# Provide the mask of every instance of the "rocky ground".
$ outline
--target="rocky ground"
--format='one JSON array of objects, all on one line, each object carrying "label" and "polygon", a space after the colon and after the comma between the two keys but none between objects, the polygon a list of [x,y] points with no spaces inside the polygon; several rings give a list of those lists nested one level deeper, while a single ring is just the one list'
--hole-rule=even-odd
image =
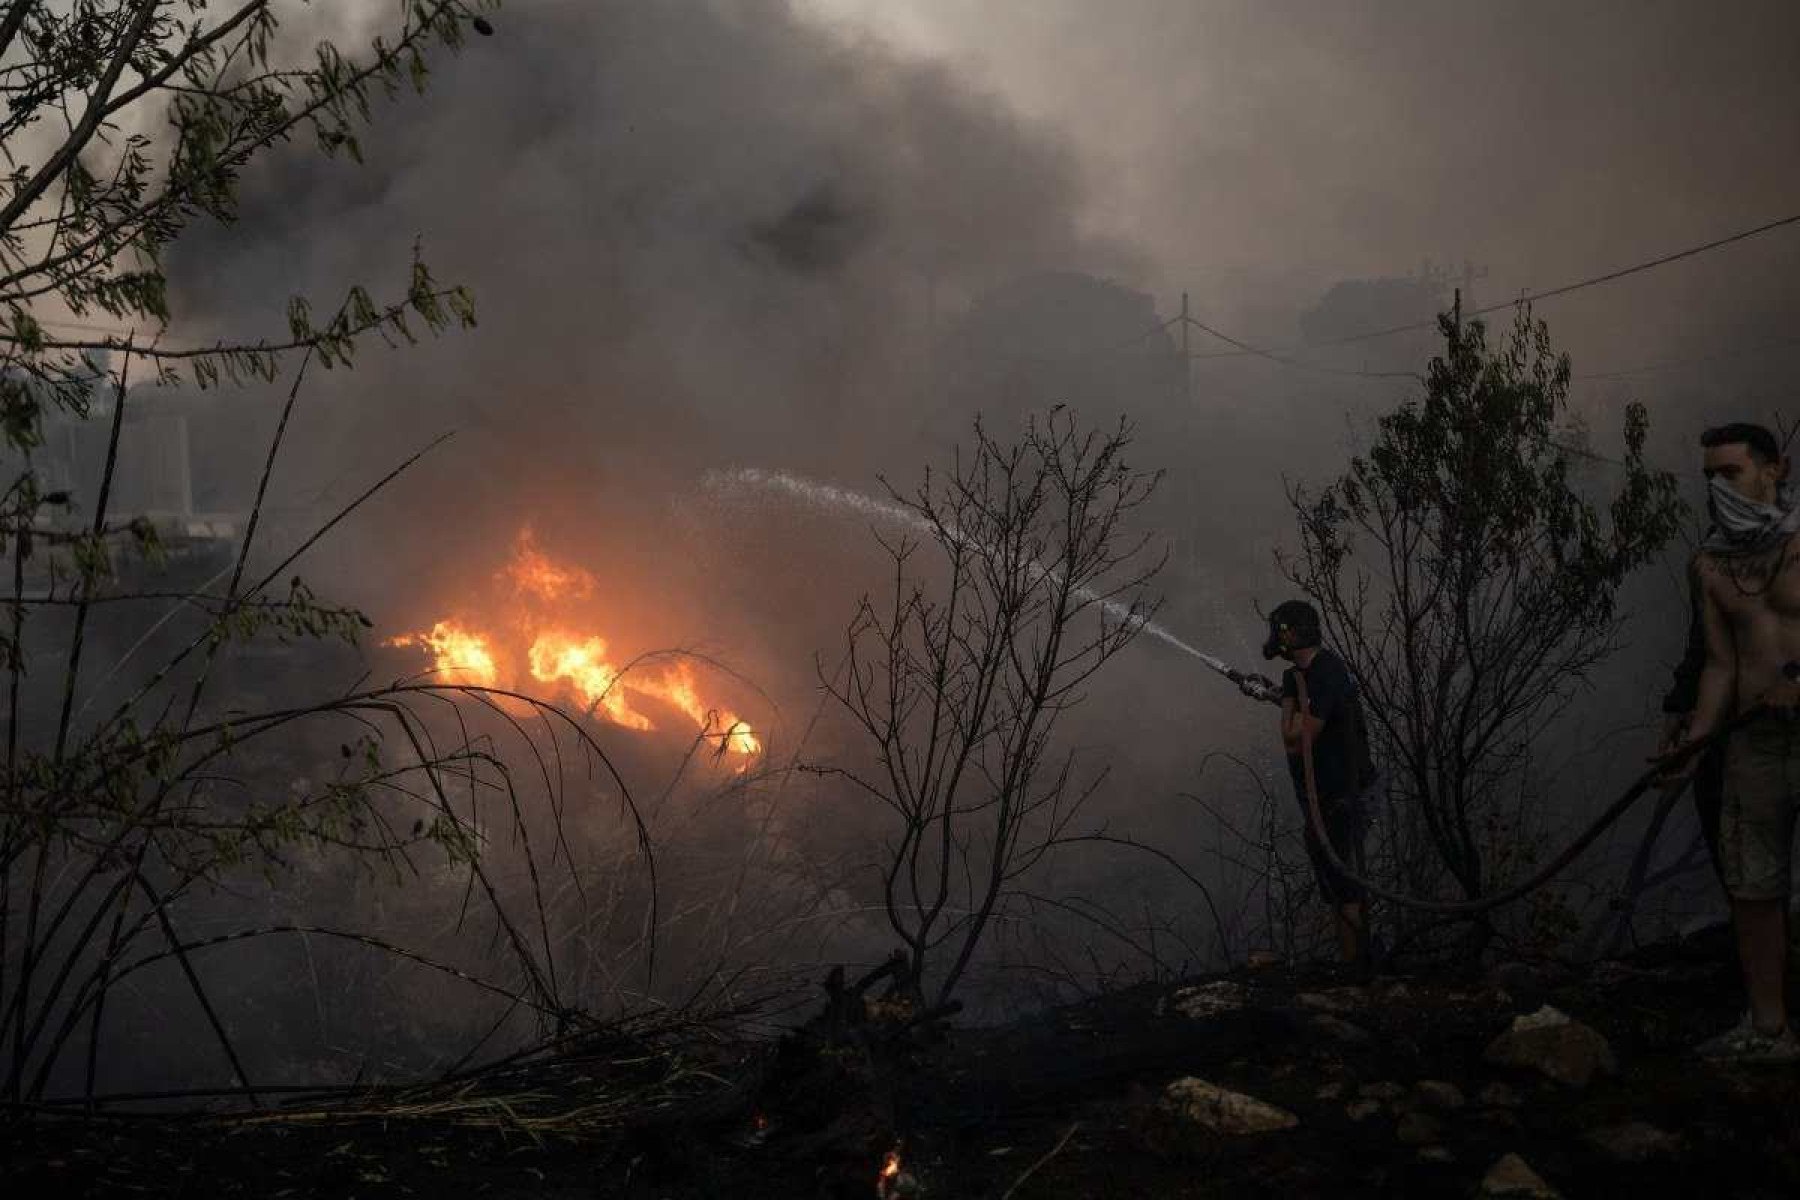
[{"label": "rocky ground", "polygon": [[1740,997],[1727,939],[1719,932],[1579,970],[1504,964],[1475,979],[1413,972],[1349,985],[1316,968],[1272,966],[1182,984],[1120,991],[999,1029],[960,1030],[920,1043],[881,1011],[828,1039],[793,1039],[776,1054],[747,1054],[726,1102],[598,1134],[564,1135],[557,1127],[474,1129],[417,1111],[401,1115],[87,1120],[16,1114],[1,1130],[9,1195],[733,1197],[996,1198],[1303,1196],[1651,1196],[1782,1197],[1800,1195],[1800,1066],[1722,1067],[1699,1062],[1690,1046],[1733,1022]]}]

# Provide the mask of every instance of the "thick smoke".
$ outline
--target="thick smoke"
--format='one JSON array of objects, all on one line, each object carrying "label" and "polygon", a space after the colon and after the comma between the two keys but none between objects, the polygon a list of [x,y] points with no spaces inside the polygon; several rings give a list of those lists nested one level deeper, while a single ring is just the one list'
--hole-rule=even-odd
[{"label": "thick smoke", "polygon": [[[1760,0],[1717,12],[1681,2],[1526,3],[1502,8],[1417,2],[1324,4],[1303,0],[1124,0],[1100,19],[1083,0],[1008,5],[926,0],[900,7],[859,0],[807,0],[836,21],[873,27],[960,65],[1026,111],[1064,131],[1093,177],[1096,224],[1130,229],[1153,254],[1153,275],[1141,281],[1166,297],[1189,288],[1206,310],[1266,337],[1291,338],[1291,316],[1337,279],[1399,274],[1428,258],[1486,266],[1490,298],[1591,273],[1792,211],[1800,177],[1793,155],[1800,87],[1788,50],[1800,32],[1800,13],[1780,0]],[[1617,305],[1672,314],[1690,305],[1664,282],[1607,293],[1608,326],[1623,327]],[[1740,290],[1762,294],[1775,277],[1756,268],[1795,249],[1768,241],[1726,263]]]},{"label": "thick smoke", "polygon": [[[1165,621],[1183,638],[1251,667],[1255,612],[1286,593],[1268,551],[1292,540],[1281,484],[1334,474],[1357,432],[1414,386],[1384,373],[1422,370],[1430,335],[1305,356],[1325,372],[1245,356],[1198,360],[1185,381],[1178,328],[1143,338],[1192,291],[1195,315],[1231,334],[1272,345],[1429,317],[1462,284],[1478,304],[1588,275],[1781,215],[1800,192],[1796,129],[1791,6],[1719,24],[1688,5],[1465,7],[1142,3],[1104,17],[1077,0],[1020,6],[922,5],[908,23],[938,61],[823,23],[856,5],[743,3],[543,3],[502,10],[497,35],[436,66],[431,93],[380,111],[363,166],[322,164],[304,147],[276,156],[249,174],[240,231],[195,231],[174,257],[178,305],[195,333],[279,329],[286,296],[303,292],[323,314],[348,282],[401,286],[415,234],[439,278],[473,287],[481,328],[309,378],[291,455],[277,474],[278,535],[290,538],[441,431],[457,433],[307,562],[309,573],[397,630],[431,619],[497,565],[521,525],[608,582],[608,633],[628,649],[705,641],[804,718],[816,651],[830,659],[856,596],[884,582],[863,524],[703,490],[705,471],[732,466],[784,470],[879,494],[878,470],[904,487],[982,411],[1004,423],[1033,407],[1069,400],[1099,423],[1127,411],[1145,427],[1140,462],[1171,469],[1154,532],[1173,544]],[[1790,232],[1540,308],[1581,375],[1763,344],[1792,320],[1799,237]],[[1271,741],[1267,715],[1169,651],[1137,648],[1107,682],[1078,739],[1116,764],[1115,791],[1174,846],[1193,851],[1194,812],[1167,799],[1193,779],[1195,745],[1254,752]],[[1582,383],[1576,398],[1609,452],[1626,397],[1651,400],[1657,460],[1685,469],[1693,428],[1735,406],[1795,408],[1786,353]],[[1679,590],[1647,588],[1634,675],[1606,685],[1607,720],[1645,715],[1657,658],[1680,634]],[[1192,354],[1230,349],[1190,327]],[[1342,287],[1411,276],[1405,287]]]},{"label": "thick smoke", "polygon": [[[178,306],[223,331],[278,329],[287,295],[305,293],[323,316],[349,281],[400,286],[415,235],[438,277],[474,289],[481,328],[401,353],[371,353],[353,374],[314,375],[306,386],[295,456],[281,469],[300,501],[340,502],[413,449],[451,428],[457,436],[378,503],[314,570],[345,562],[358,595],[397,620],[414,619],[494,558],[523,523],[617,582],[620,622],[638,639],[714,637],[722,619],[667,554],[671,508],[701,552],[753,536],[744,512],[708,506],[697,481],[708,466],[773,465],[870,487],[877,466],[915,475],[917,436],[944,407],[930,392],[936,331],[976,295],[1022,274],[1051,267],[1120,274],[1137,268],[1123,245],[1081,232],[1082,180],[1064,145],[941,68],[847,40],[799,19],[782,3],[538,4],[504,10],[495,36],[438,65],[428,97],[381,110],[362,165],[326,166],[298,147],[250,173],[239,230],[195,232],[177,255]],[[765,571],[806,577],[812,566],[793,545],[768,547]],[[405,591],[423,608],[394,607]]]},{"label": "thick smoke", "polygon": [[[1584,275],[1768,218],[1800,189],[1788,142],[1800,98],[1771,30],[1795,19],[1787,5],[1721,22],[1682,5],[1482,12],[1433,6],[1189,5],[1145,0],[1102,22],[1077,2],[1002,8],[928,2],[892,19],[850,2],[786,4],[537,5],[505,11],[498,36],[439,68],[430,96],[383,112],[364,167],[327,167],[300,151],[253,173],[243,227],[258,236],[190,239],[177,270],[192,304],[271,326],[290,291],[327,306],[345,280],[397,279],[415,233],[442,278],[474,286],[484,324],[476,334],[367,362],[354,376],[314,382],[312,435],[325,466],[295,464],[293,478],[358,481],[447,427],[461,432],[362,526],[398,579],[419,578],[395,537],[449,573],[526,517],[585,539],[591,555],[635,571],[639,532],[707,465],[776,465],[866,486],[878,467],[909,478],[921,430],[941,447],[976,406],[1067,399],[1059,368],[1018,383],[1014,350],[985,326],[976,352],[942,361],[971,301],[1042,269],[1089,271],[1155,296],[1143,317],[1169,316],[1186,288],[1201,318],[1251,340],[1290,345],[1336,283],[1416,273],[1421,260],[1451,264],[1408,314],[1423,319],[1460,282],[1478,303]],[[1241,497],[1269,521],[1185,537],[1225,551],[1222,573],[1276,587],[1264,550],[1281,528],[1280,477],[1317,477],[1340,463],[1349,421],[1365,421],[1411,385],[1229,358],[1198,361],[1192,394],[1110,375],[1113,404],[1182,437],[1158,442],[1191,518],[1218,527],[1201,495]],[[1614,288],[1592,289],[1541,308],[1581,375],[1777,340],[1794,303],[1795,237],[1781,234]],[[1655,399],[1659,458],[1681,467],[1698,406],[1781,404],[1779,352],[1582,384],[1577,397],[1604,434],[1626,394]],[[1127,317],[1013,308],[1041,354],[1139,332]],[[1340,370],[1419,370],[1428,336],[1307,357]],[[942,65],[856,35],[844,18],[890,24]],[[1337,317],[1340,333],[1387,323],[1390,311],[1351,302]],[[444,480],[457,487],[456,522],[442,521]],[[1190,330],[1196,354],[1231,349]]]}]

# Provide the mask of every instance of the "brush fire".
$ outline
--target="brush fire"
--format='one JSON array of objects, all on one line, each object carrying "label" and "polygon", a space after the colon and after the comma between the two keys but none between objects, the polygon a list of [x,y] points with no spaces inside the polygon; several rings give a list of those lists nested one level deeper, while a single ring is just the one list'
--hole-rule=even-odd
[{"label": "brush fire", "polygon": [[653,699],[688,716],[704,738],[737,759],[740,771],[762,748],[750,725],[725,708],[708,702],[689,662],[618,664],[605,639],[589,629],[597,582],[588,571],[550,559],[538,546],[529,527],[518,535],[511,561],[495,575],[498,614],[478,619],[460,615],[439,619],[430,629],[389,638],[384,645],[422,650],[432,656],[432,673],[446,683],[539,694],[580,705],[589,715],[635,731],[656,730],[652,717],[633,705]]}]

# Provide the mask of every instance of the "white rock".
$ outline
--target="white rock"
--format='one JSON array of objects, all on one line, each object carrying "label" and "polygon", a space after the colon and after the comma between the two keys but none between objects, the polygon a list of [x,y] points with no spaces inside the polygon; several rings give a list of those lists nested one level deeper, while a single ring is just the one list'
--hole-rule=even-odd
[{"label": "white rock", "polygon": [[1532,1170],[1528,1164],[1516,1154],[1508,1153],[1496,1162],[1487,1173],[1480,1186],[1479,1195],[1486,1197],[1503,1197],[1521,1200],[1560,1200],[1560,1194]]},{"label": "white rock", "polygon": [[1204,1128],[1214,1132],[1230,1134],[1246,1134],[1275,1131],[1296,1127],[1300,1122],[1293,1114],[1250,1096],[1228,1090],[1194,1077],[1184,1077],[1169,1084],[1165,1090],[1165,1103]]},{"label": "white rock", "polygon": [[1524,1032],[1540,1029],[1561,1027],[1573,1023],[1573,1018],[1551,1005],[1545,1004],[1533,1013],[1520,1016],[1514,1019],[1511,1028],[1516,1032]]},{"label": "white rock", "polygon": [[1365,1005],[1367,997],[1363,989],[1344,987],[1320,992],[1305,992],[1297,994],[1296,999],[1302,1006],[1330,1013],[1342,1014],[1356,1011]]},{"label": "white rock", "polygon": [[1249,1002],[1248,990],[1242,985],[1230,980],[1221,980],[1209,984],[1178,989],[1173,998],[1174,1009],[1191,1018],[1199,1019],[1240,1010]]},{"label": "white rock", "polygon": [[1485,1060],[1492,1064],[1535,1069],[1550,1077],[1577,1087],[1585,1086],[1597,1072],[1616,1072],[1617,1064],[1609,1043],[1597,1031],[1546,1004],[1535,1013],[1516,1017],[1509,1028],[1490,1043],[1485,1052]]}]

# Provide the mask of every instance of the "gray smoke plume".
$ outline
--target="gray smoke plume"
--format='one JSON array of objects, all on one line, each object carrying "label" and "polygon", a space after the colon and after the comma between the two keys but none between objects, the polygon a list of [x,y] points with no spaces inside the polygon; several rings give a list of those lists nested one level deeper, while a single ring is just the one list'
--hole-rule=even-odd
[{"label": "gray smoke plume", "polygon": [[[665,525],[707,466],[773,464],[869,485],[876,464],[915,472],[918,456],[900,452],[941,405],[929,394],[935,328],[995,284],[1047,267],[1123,273],[1138,262],[1124,244],[1083,233],[1081,172],[1053,132],[1029,126],[946,70],[818,29],[773,0],[723,4],[552,3],[510,6],[496,18],[497,34],[436,65],[430,94],[383,109],[366,141],[367,165],[325,164],[300,147],[252,170],[237,230],[196,230],[176,257],[177,305],[200,329],[245,332],[280,329],[287,295],[306,294],[322,317],[350,281],[400,287],[415,235],[439,279],[474,289],[481,328],[397,353],[373,349],[352,373],[315,374],[307,387],[282,501],[300,516],[326,510],[443,430],[458,433],[314,562],[395,620],[419,619],[395,595],[439,601],[470,571],[487,571],[521,525],[616,581],[621,621],[646,639],[709,636],[703,603],[667,618],[695,598],[669,574]],[[736,535],[728,513],[704,537]],[[659,623],[635,610],[652,593]]]},{"label": "gray smoke plume", "polygon": [[[381,111],[362,167],[322,164],[306,148],[276,156],[249,174],[241,231],[196,231],[175,255],[176,303],[193,333],[279,330],[287,295],[304,292],[325,313],[347,282],[400,286],[415,235],[440,279],[473,287],[481,328],[311,378],[277,490],[289,537],[445,429],[458,433],[304,566],[395,629],[430,620],[499,564],[522,525],[605,581],[610,636],[629,649],[705,639],[789,703],[810,696],[813,654],[833,652],[855,596],[884,582],[866,530],[857,521],[705,495],[707,469],[778,469],[882,498],[877,471],[905,489],[980,410],[999,422],[1066,400],[1102,425],[1123,410],[1141,422],[1140,463],[1170,468],[1157,531],[1175,545],[1162,618],[1179,637],[1245,666],[1258,632],[1252,604],[1285,598],[1269,550],[1293,541],[1281,483],[1330,477],[1367,423],[1413,389],[1431,334],[1301,356],[1318,371],[1242,354],[1184,365],[1178,356],[1232,350],[1197,327],[1158,329],[1191,290],[1195,316],[1242,340],[1275,346],[1429,318],[1459,285],[1479,304],[1604,271],[1800,209],[1800,77],[1792,69],[1793,5],[1740,6],[1723,18],[1679,4],[1505,6],[1136,3],[907,6],[943,58],[856,35],[847,4],[567,2],[510,5],[460,59],[437,64],[430,94]],[[1790,232],[1540,307],[1579,375],[1741,349],[1784,335],[1800,302],[1800,235]],[[1119,764],[1119,791],[1161,803],[1194,771],[1195,747],[1267,748],[1269,717],[1180,655],[1141,646],[1081,731]],[[1607,452],[1626,397],[1651,400],[1656,460],[1685,470],[1699,424],[1795,403],[1789,352],[1582,382],[1576,397]],[[1595,711],[1648,713],[1658,656],[1680,638],[1679,588],[1647,589],[1635,673],[1606,685]],[[1184,846],[1188,811],[1159,817]]]}]

